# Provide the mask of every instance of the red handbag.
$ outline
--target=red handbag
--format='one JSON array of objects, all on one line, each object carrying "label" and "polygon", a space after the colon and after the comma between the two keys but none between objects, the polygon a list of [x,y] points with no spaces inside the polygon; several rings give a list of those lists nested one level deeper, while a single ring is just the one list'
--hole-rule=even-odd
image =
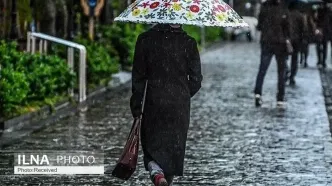
[{"label": "red handbag", "polygon": [[[130,133],[123,151],[113,171],[112,170],[112,175],[116,177],[124,180],[128,180],[136,170],[138,155],[139,148],[140,132],[141,125],[142,119],[142,114],[139,118],[135,118]],[[147,80],[146,82],[142,105],[142,111],[141,113],[143,113],[146,96],[147,84]]]}]

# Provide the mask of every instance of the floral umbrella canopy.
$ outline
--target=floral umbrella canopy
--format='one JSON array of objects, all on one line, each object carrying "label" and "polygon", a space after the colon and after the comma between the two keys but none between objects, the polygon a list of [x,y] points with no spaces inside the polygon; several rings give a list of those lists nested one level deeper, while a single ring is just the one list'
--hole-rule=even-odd
[{"label": "floral umbrella canopy", "polygon": [[221,0],[137,0],[132,4],[122,13],[114,20],[117,21],[141,23],[155,24],[153,23],[172,24],[182,24],[202,26],[236,27],[246,27],[248,26],[238,14],[227,4]]}]

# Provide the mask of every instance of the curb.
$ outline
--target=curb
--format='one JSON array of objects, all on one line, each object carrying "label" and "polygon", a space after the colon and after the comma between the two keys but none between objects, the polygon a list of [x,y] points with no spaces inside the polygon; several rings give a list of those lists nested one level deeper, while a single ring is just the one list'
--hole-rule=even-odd
[{"label": "curb", "polygon": [[332,134],[332,83],[331,79],[332,77],[332,69],[329,69],[329,68],[325,70],[319,70],[321,80],[322,84],[323,94],[324,97],[326,110],[328,117],[330,129],[331,136]]},{"label": "curb", "polygon": [[128,87],[131,80],[131,73],[127,72],[119,72],[119,73],[112,75],[112,79],[106,87],[100,87],[96,90],[92,92],[87,95],[87,100],[81,103],[70,102],[70,100],[66,100],[55,105],[54,110],[49,106],[43,106],[40,110],[22,115],[8,120],[4,122],[4,131],[0,133],[0,149],[5,147],[16,142],[26,136],[32,133],[42,129],[47,126],[49,126],[62,119],[78,112],[83,112],[87,110],[87,108],[95,103],[97,99],[103,98],[107,93],[121,91],[125,88]]}]

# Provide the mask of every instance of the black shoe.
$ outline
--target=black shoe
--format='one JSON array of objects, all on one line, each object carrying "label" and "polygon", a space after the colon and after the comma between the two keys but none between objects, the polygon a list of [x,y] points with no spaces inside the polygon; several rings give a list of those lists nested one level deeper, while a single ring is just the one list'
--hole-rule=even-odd
[{"label": "black shoe", "polygon": [[256,107],[260,107],[262,104],[262,102],[261,95],[257,94],[255,96],[255,103]]},{"label": "black shoe", "polygon": [[308,66],[307,62],[304,63],[304,68],[307,68]]},{"label": "black shoe", "polygon": [[292,86],[295,86],[296,84],[296,82],[294,78],[292,78],[291,77],[290,82],[289,84]]}]

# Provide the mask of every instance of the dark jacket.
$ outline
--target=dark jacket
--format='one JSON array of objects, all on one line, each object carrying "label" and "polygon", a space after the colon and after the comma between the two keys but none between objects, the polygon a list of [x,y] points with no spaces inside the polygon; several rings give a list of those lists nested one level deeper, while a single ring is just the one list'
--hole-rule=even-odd
[{"label": "dark jacket", "polygon": [[257,29],[261,31],[261,43],[270,44],[282,44],[286,43],[286,39],[290,39],[289,15],[287,9],[284,8],[282,4],[276,5],[271,2],[272,1],[268,1],[264,3],[263,2],[261,9],[258,19],[258,24]]},{"label": "dark jacket", "polygon": [[202,79],[200,58],[196,41],[185,33],[181,28],[175,29],[167,25],[157,25],[138,37],[134,58],[133,71],[132,93],[131,102],[131,109],[134,117],[137,117],[140,113],[141,102],[145,83],[145,80],[148,80],[147,96],[141,131],[141,139],[144,155],[144,163],[146,169],[149,161],[154,160],[160,165],[166,175],[182,175],[186,142],[190,116],[190,99],[197,93],[201,86]]},{"label": "dark jacket", "polygon": [[303,40],[303,44],[305,44],[312,43],[314,40],[315,34],[314,34],[316,29],[316,25],[315,23],[312,15],[307,13],[302,13],[304,21],[304,29]]},{"label": "dark jacket", "polygon": [[291,38],[292,42],[300,43],[303,41],[305,32],[305,27],[304,18],[302,14],[297,10],[293,10],[289,12],[290,18],[290,24]]},{"label": "dark jacket", "polygon": [[322,32],[324,41],[325,40],[328,40],[330,32],[329,27],[330,29],[330,22],[328,13],[328,9],[325,7],[318,10],[318,17],[316,17],[315,22],[316,20],[317,29],[318,29]]},{"label": "dark jacket", "polygon": [[332,43],[332,12],[331,8],[328,12],[328,21],[329,19],[328,28],[329,33],[328,36],[329,34],[329,39],[330,39]]}]

